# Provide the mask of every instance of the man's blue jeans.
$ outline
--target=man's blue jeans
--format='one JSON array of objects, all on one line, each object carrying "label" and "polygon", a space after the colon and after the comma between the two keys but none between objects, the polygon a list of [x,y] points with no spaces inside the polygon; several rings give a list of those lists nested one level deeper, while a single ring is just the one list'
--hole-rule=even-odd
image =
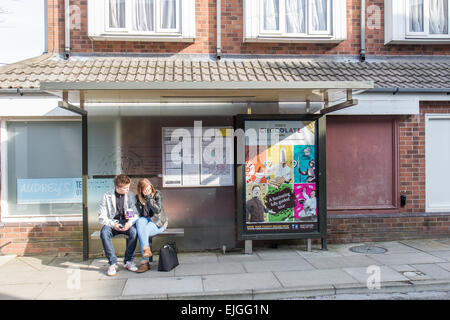
[{"label": "man's blue jeans", "polygon": [[[160,227],[160,228],[148,218],[144,217],[140,217],[136,222],[136,225],[139,241],[141,253],[142,255],[144,254],[143,249],[145,246],[149,246],[149,237],[152,237],[160,233],[164,232],[164,226]],[[149,258],[144,258],[143,256],[142,260],[145,261],[149,261]]]},{"label": "man's blue jeans", "polygon": [[110,266],[117,263],[117,258],[112,241],[113,237],[119,234],[124,234],[128,236],[126,243],[126,248],[124,260],[124,264],[129,261],[133,261],[136,249],[137,241],[137,230],[134,224],[128,231],[118,231],[108,226],[104,226],[101,230],[101,238],[104,250]]}]

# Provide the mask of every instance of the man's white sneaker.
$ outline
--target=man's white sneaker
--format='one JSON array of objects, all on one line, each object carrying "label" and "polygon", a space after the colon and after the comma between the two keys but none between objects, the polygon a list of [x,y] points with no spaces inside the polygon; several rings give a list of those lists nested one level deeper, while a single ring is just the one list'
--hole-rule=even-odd
[{"label": "man's white sneaker", "polygon": [[117,264],[112,264],[114,265],[110,265],[108,269],[107,274],[109,276],[115,276],[117,273],[118,269],[119,269]]},{"label": "man's white sneaker", "polygon": [[138,269],[134,262],[130,261],[128,261],[124,266],[124,268],[130,271],[135,272],[138,270]]}]

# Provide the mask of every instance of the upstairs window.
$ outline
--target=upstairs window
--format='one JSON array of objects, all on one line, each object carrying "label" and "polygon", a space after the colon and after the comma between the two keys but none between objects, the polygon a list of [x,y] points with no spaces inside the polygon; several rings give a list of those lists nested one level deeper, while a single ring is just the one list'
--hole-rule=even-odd
[{"label": "upstairs window", "polygon": [[385,13],[385,43],[399,44],[404,43],[415,43],[419,44],[434,43],[447,43],[450,41],[449,26],[449,0],[386,0]]},{"label": "upstairs window", "polygon": [[330,34],[330,14],[331,0],[263,0],[264,4],[262,7],[262,28],[263,32],[272,32],[292,34],[312,34],[319,33]]},{"label": "upstairs window", "polygon": [[195,0],[105,0],[101,1],[89,0],[89,35],[96,40],[106,40],[113,39],[129,41],[137,40],[162,41],[193,41],[195,34]]},{"label": "upstairs window", "polygon": [[108,0],[108,30],[113,31],[156,33],[179,33],[180,7],[180,0]]},{"label": "upstairs window", "polygon": [[448,35],[448,0],[409,0],[407,10],[408,16],[407,20],[408,24],[408,35],[414,35],[432,36],[437,35]]},{"label": "upstairs window", "polygon": [[[346,39],[346,0],[245,0],[245,36],[247,41],[283,42],[283,38],[291,42],[297,40],[307,42],[318,42],[341,41]],[[258,15],[253,14],[258,11]]]}]

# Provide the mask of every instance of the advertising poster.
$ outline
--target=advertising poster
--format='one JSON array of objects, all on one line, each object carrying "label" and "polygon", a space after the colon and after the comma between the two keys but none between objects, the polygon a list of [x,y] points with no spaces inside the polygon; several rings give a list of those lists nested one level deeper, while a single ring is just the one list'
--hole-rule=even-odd
[{"label": "advertising poster", "polygon": [[295,184],[294,189],[295,198],[294,217],[294,221],[300,221],[317,222],[317,209],[316,184]]},{"label": "advertising poster", "polygon": [[279,121],[256,121],[245,121],[246,142],[245,153],[245,232],[260,233],[269,232],[290,233],[313,232],[318,230],[318,222],[316,174],[316,142],[315,121]]}]

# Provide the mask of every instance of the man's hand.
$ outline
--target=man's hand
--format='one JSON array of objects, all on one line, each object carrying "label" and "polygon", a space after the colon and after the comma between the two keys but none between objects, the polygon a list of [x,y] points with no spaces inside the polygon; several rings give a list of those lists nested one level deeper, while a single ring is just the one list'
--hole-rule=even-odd
[{"label": "man's hand", "polygon": [[119,231],[123,231],[122,227],[123,226],[119,224],[115,224],[113,228],[114,230]]},{"label": "man's hand", "polygon": [[131,228],[131,224],[127,222],[123,228],[122,227],[121,231],[127,231]]}]

